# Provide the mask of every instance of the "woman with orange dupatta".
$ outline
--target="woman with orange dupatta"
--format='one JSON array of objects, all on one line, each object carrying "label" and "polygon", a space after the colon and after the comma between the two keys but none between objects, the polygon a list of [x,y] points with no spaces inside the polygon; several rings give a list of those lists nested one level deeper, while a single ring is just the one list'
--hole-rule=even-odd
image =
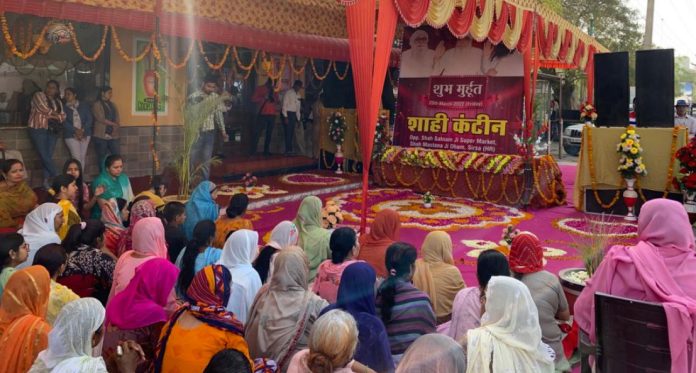
[{"label": "woman with orange dupatta", "polygon": [[398,239],[401,225],[399,216],[396,211],[389,209],[385,209],[378,212],[370,228],[369,232],[360,236],[360,252],[357,259],[367,261],[375,270],[379,278],[386,279],[388,275],[385,264],[385,259],[387,248]]},{"label": "woman with orange dupatta", "polygon": [[219,351],[225,349],[234,349],[240,351],[249,361],[251,367],[255,365],[249,357],[249,351],[247,343],[244,338],[244,326],[233,314],[225,309],[232,294],[232,276],[229,270],[221,265],[212,265],[204,268],[196,274],[185,296],[187,303],[178,310],[163,328],[157,350],[154,366],[154,372],[203,372],[211,358]]},{"label": "woman with orange dupatta", "polygon": [[25,373],[30,369],[39,353],[48,347],[48,334],[51,329],[50,325],[45,321],[50,291],[50,277],[48,271],[42,266],[32,266],[15,272],[10,278],[4,290],[2,300],[0,304],[0,372],[7,373]]}]

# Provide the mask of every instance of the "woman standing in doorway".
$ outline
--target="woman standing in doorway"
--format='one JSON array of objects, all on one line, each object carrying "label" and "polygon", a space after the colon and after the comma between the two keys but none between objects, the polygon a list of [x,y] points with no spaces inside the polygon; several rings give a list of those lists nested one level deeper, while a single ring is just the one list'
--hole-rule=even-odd
[{"label": "woman standing in doorway", "polygon": [[86,154],[93,130],[93,117],[90,108],[86,104],[78,102],[78,97],[74,88],[65,88],[64,94],[66,119],[65,122],[65,129],[63,134],[65,142],[73,159],[77,159],[84,168],[86,161]]}]

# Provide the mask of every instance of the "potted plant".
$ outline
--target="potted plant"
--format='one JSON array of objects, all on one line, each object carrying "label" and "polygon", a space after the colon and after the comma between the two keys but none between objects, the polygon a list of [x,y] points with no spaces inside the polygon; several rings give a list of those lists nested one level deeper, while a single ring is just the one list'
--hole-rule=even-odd
[{"label": "potted plant", "polygon": [[426,208],[430,208],[432,207],[432,203],[434,199],[434,197],[429,190],[423,195],[422,200],[423,198],[423,206]]},{"label": "potted plant", "polygon": [[190,193],[190,188],[199,177],[202,171],[220,162],[218,158],[214,157],[198,165],[191,165],[191,156],[193,152],[194,145],[199,137],[201,128],[206,120],[224,101],[227,97],[221,96],[209,97],[197,103],[187,103],[181,94],[182,99],[178,107],[181,108],[182,117],[184,121],[183,126],[182,148],[179,156],[175,161],[175,167],[179,180],[179,199],[183,200],[187,199]]},{"label": "potted plant", "polygon": [[585,124],[593,127],[598,115],[594,106],[588,101],[584,103],[580,110],[580,119],[584,120]]},{"label": "potted plant", "polygon": [[328,120],[329,122],[329,136],[336,146],[335,161],[337,165],[336,174],[343,174],[342,166],[343,160],[342,146],[345,140],[345,133],[347,129],[346,119],[341,113],[337,111],[330,116]]},{"label": "potted plant", "polygon": [[610,218],[602,214],[598,219],[586,218],[585,221],[589,234],[580,239],[575,239],[574,247],[576,247],[583,261],[584,266],[581,268],[568,268],[560,271],[559,276],[561,283],[569,303],[571,311],[575,301],[585,286],[585,282],[591,277],[602,261],[605,253],[608,248],[617,243],[615,238],[620,228],[612,222]]},{"label": "potted plant", "polygon": [[638,195],[634,189],[635,182],[637,177],[647,175],[647,170],[643,162],[642,153],[642,148],[640,145],[640,135],[638,135],[634,126],[629,125],[626,130],[620,137],[620,141],[617,145],[617,151],[620,155],[619,165],[617,169],[625,180],[627,185],[627,189],[623,194],[624,202],[628,210],[625,220],[636,221],[637,219],[633,211],[637,201]]},{"label": "potted plant", "polygon": [[257,184],[258,180],[256,176],[254,176],[250,173],[246,173],[242,179],[242,184],[247,192],[251,191],[252,188]]},{"label": "potted plant", "polygon": [[684,198],[684,205],[689,217],[691,223],[696,222],[696,138],[693,138],[687,145],[679,149],[676,153],[676,158],[679,162],[680,167],[678,175],[675,178],[675,185],[682,191]]}]

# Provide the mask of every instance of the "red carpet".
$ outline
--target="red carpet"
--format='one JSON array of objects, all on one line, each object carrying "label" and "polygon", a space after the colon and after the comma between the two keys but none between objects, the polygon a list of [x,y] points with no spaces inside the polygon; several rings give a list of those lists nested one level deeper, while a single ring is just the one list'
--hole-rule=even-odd
[{"label": "red carpet", "polygon": [[[522,211],[513,208],[480,201],[439,197],[435,201],[432,208],[426,209],[422,207],[420,196],[407,190],[391,189],[372,189],[368,201],[369,208],[368,219],[372,218],[376,212],[383,208],[395,208],[402,216],[401,240],[408,242],[419,248],[428,232],[438,229],[448,231],[453,239],[455,260],[468,285],[476,285],[475,272],[476,257],[481,250],[498,246],[503,228],[508,224],[515,224],[519,229],[533,232],[540,238],[545,247],[546,269],[554,273],[566,268],[583,266],[576,246],[590,235],[586,220],[588,216],[575,210],[571,205],[562,206],[549,209]],[[293,219],[300,204],[299,200],[276,204],[250,210],[249,215],[263,238],[279,221]],[[359,223],[361,197],[358,188],[344,192],[317,194],[323,201],[334,200],[340,205],[345,217],[343,225],[357,227]],[[615,229],[613,234],[619,242],[630,244],[634,239],[636,226],[615,218],[611,222]],[[575,177],[575,165],[561,165],[564,183],[568,192],[568,201],[572,200],[573,181]],[[277,179],[271,186],[281,188],[284,184]]]}]

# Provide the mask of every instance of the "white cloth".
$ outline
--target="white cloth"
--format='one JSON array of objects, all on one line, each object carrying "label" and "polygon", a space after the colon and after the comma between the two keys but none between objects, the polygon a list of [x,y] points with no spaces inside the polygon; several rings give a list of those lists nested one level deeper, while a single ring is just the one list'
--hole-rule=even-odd
[{"label": "white cloth", "polygon": [[486,294],[486,310],[482,317],[480,327],[467,332],[467,373],[488,372],[492,365],[492,373],[536,372],[541,373],[554,373],[554,355],[553,350],[541,341],[542,335],[537,309],[528,289],[523,283],[511,277],[499,276],[493,276],[488,284]]},{"label": "white cloth", "polygon": [[433,63],[435,52],[434,50],[427,48],[411,48],[411,49],[404,51],[401,56],[400,78],[418,78],[429,77],[433,71]]},{"label": "white cloth", "polygon": [[299,233],[297,228],[293,222],[285,220],[276,225],[271,232],[270,238],[267,244],[272,247],[278,250],[281,250],[290,246],[297,245],[299,238]]},{"label": "white cloth", "polygon": [[689,115],[687,115],[684,117],[679,117],[675,115],[674,120],[674,124],[675,126],[679,126],[679,125],[687,127],[690,136],[692,136],[696,135],[696,118],[693,117]]},{"label": "white cloth", "polygon": [[282,116],[287,117],[287,112],[294,112],[297,117],[298,122],[300,120],[301,108],[300,95],[293,89],[291,89],[286,91],[283,97],[282,106]]},{"label": "white cloth", "polygon": [[249,311],[259,290],[262,285],[261,279],[252,264],[258,254],[258,233],[250,230],[242,229],[232,233],[225,243],[221,257],[217,264],[223,265],[230,271],[232,276],[231,293],[227,306],[227,310],[234,313],[237,319],[246,324]]},{"label": "white cloth", "polygon": [[48,336],[48,348],[40,353],[29,372],[34,373],[42,373],[46,372],[57,373],[98,373],[107,372],[104,360],[100,357],[92,357],[92,339],[95,332],[102,326],[105,316],[105,310],[101,303],[94,298],[81,298],[66,304],[59,314]]},{"label": "white cloth", "polygon": [[36,253],[40,248],[48,244],[61,244],[61,240],[56,231],[54,224],[54,220],[57,214],[62,213],[62,208],[54,203],[44,203],[33,210],[27,215],[22,228],[19,232],[23,237],[25,241],[29,246],[29,254],[27,260],[23,263],[16,267],[19,269],[31,266]]},{"label": "white cloth", "polygon": [[[278,250],[284,249],[290,246],[296,246],[299,240],[299,231],[294,223],[286,220],[280,223],[272,230],[268,244],[270,246]],[[274,263],[277,253],[271,257],[267,279],[267,283],[272,276],[274,271]]]},{"label": "white cloth", "polygon": [[[483,51],[479,48],[471,46],[457,46],[446,51],[439,61],[435,65],[432,76],[459,76],[482,75],[482,65]],[[461,42],[466,44],[466,41]]]}]

